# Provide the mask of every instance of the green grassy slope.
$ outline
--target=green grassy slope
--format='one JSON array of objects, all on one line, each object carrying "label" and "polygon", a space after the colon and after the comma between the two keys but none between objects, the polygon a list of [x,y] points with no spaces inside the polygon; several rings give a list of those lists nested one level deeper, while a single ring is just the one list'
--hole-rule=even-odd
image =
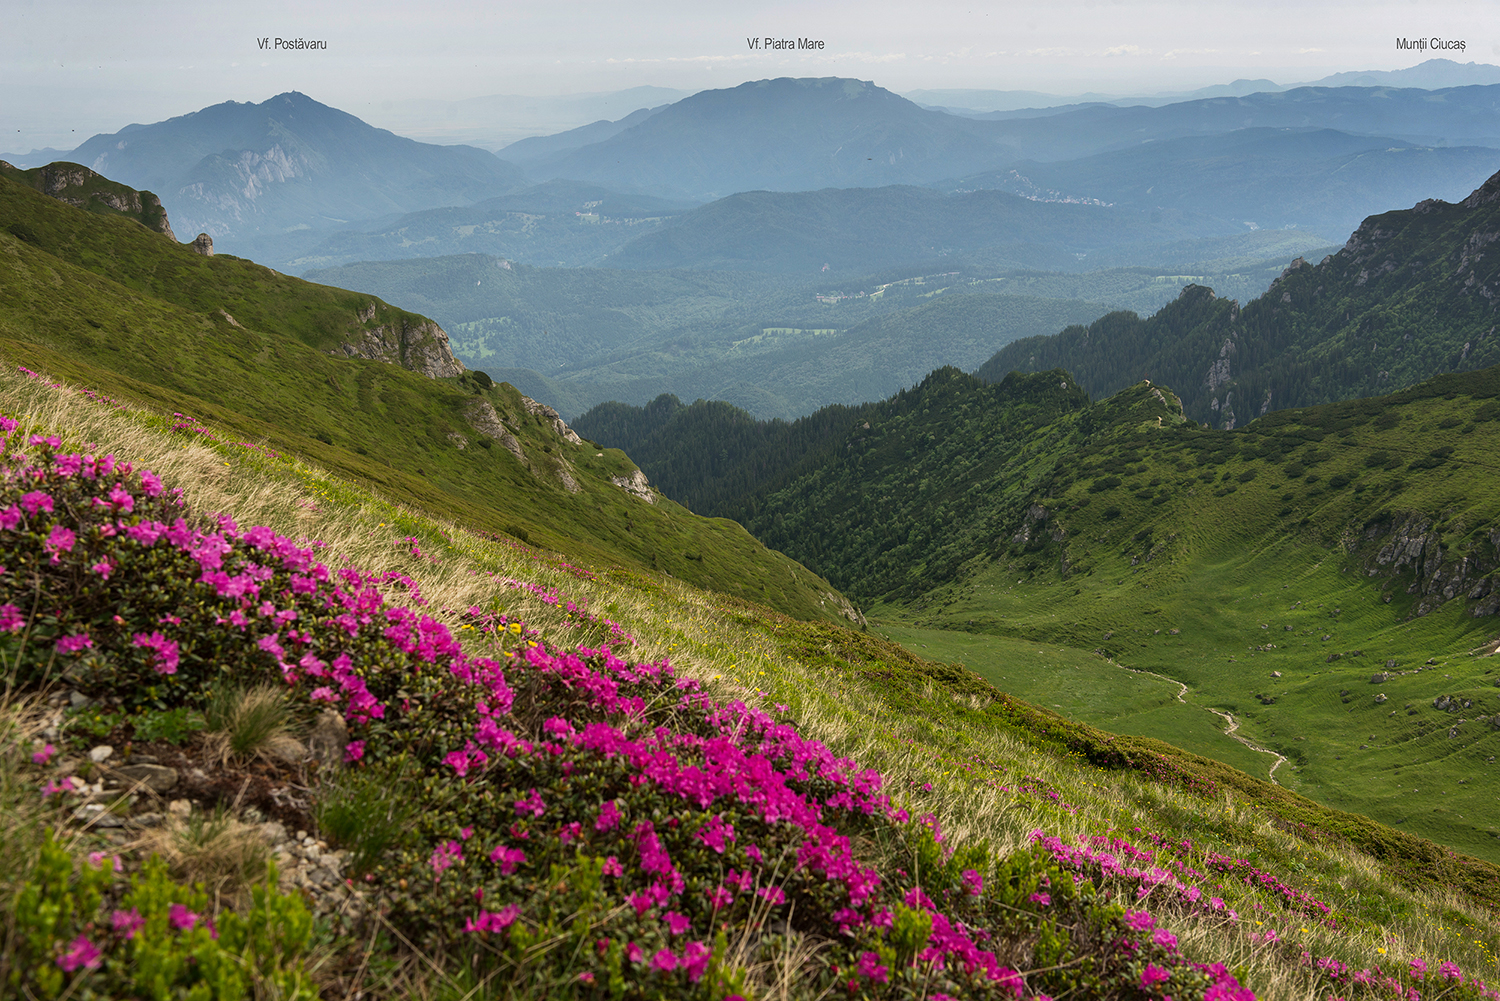
[{"label": "green grassy slope", "polygon": [[[622,658],[697,681],[715,701],[744,700],[777,722],[777,740],[810,738],[878,773],[910,822],[823,811],[822,821],[855,831],[849,849],[859,864],[879,870],[882,892],[899,901],[918,880],[939,907],[966,907],[965,922],[999,958],[1052,996],[1137,997],[1146,962],[1173,969],[1173,996],[1204,998],[1206,983],[1191,964],[1224,963],[1255,997],[1288,1001],[1350,993],[1348,972],[1382,968],[1407,986],[1457,999],[1482,997],[1474,978],[1496,979],[1500,869],[1150,739],[1112,735],[999,692],[976,675],[831,622],[797,621],[647,571],[578,565],[576,558],[477,536],[450,520],[431,520],[306,463],[219,441],[171,429],[172,419],[105,406],[72,389],[0,371],[0,413],[26,419],[22,433],[50,432],[153,468],[192,503],[231,513],[238,521],[324,542],[348,564],[406,573],[469,654],[498,657],[517,698],[495,718],[539,743],[588,701],[522,661],[596,639],[604,616],[635,637],[615,644]],[[776,866],[780,850],[799,846],[795,826],[734,814],[737,840],[721,855],[693,847],[702,807],[652,785],[671,757],[692,755],[697,733],[642,766],[579,748],[564,765],[501,760],[456,782],[444,754],[461,748],[473,689],[437,666],[414,676],[369,670],[370,687],[418,697],[388,706],[395,720],[358,725],[364,754],[355,767],[219,762],[191,726],[172,739],[144,736],[207,697],[216,679],[184,645],[183,665],[163,702],[104,724],[96,708],[63,713],[50,760],[23,706],[0,706],[0,792],[8,809],[0,899],[33,929],[23,882],[37,879],[41,830],[59,824],[80,872],[92,852],[119,853],[128,878],[147,854],[130,836],[72,819],[82,793],[41,798],[41,785],[92,772],[85,752],[106,737],[123,757],[148,753],[205,769],[211,781],[189,787],[195,815],[259,839],[244,801],[258,802],[343,847],[373,848],[371,876],[350,890],[291,892],[320,913],[318,932],[300,954],[261,955],[261,971],[300,963],[324,996],[521,998],[598,996],[589,978],[613,977],[625,997],[818,997],[843,991],[853,962],[847,935],[814,897],[838,888]],[[23,959],[21,976],[55,969],[84,933],[109,954],[105,967],[66,971],[84,985],[116,984],[111,996],[129,996],[151,972],[141,957],[106,932],[113,903],[80,896],[51,934],[0,943],[0,960]],[[652,816],[686,882],[679,918],[637,910],[626,896],[647,881],[627,823],[609,835],[591,821],[611,795],[629,821]],[[322,825],[321,808],[396,773],[403,758],[427,766],[392,785],[420,810],[399,832]],[[746,861],[750,840],[771,848],[754,870],[800,903],[781,928],[756,927],[768,905],[710,912],[692,901]],[[856,984],[868,996],[916,1001],[950,976],[909,955],[929,934],[908,930],[913,905],[895,916],[887,983]],[[1149,875],[1065,865],[1032,831],[1169,871],[1191,898]],[[716,952],[715,976],[664,975],[649,963],[657,947],[682,952],[686,939],[666,931],[681,919]],[[203,616],[203,633],[248,679],[259,670],[289,688],[253,638]],[[1052,671],[1101,672],[1075,652],[1012,640],[1007,655]],[[95,652],[131,661],[130,632],[155,625],[128,601],[115,603],[131,620],[98,629]],[[511,879],[485,868],[484,857],[508,824],[527,855]],[[151,563],[129,558],[107,581],[122,596],[148,593]],[[525,624],[527,636],[477,631],[462,610],[477,604]],[[653,721],[692,722],[665,694],[629,732],[647,738]],[[461,929],[483,911],[510,913],[514,929],[480,938]],[[1459,965],[1463,985],[1405,972],[1415,959]],[[649,943],[640,962],[611,960],[603,936]],[[187,904],[229,929],[233,894]],[[587,881],[592,856],[618,853],[619,882]],[[47,562],[35,533],[8,532],[12,552]],[[944,896],[940,882],[971,866],[984,881],[981,894],[962,884]],[[1174,943],[1149,947],[1138,930],[1145,911]],[[513,802],[534,799],[543,785],[545,816],[518,818]],[[1008,998],[1015,992],[994,981],[963,995]],[[119,812],[134,817],[154,805],[145,792]],[[187,861],[172,875],[191,881],[207,863]],[[388,797],[361,813],[379,829]],[[434,882],[435,858],[465,858]],[[359,648],[389,659],[390,636]],[[714,811],[742,810],[731,794],[711,804]],[[177,936],[157,929],[154,941],[171,952]],[[196,596],[192,580],[173,582],[171,593]],[[566,596],[579,616],[537,595]],[[1390,997],[1379,981],[1358,997]],[[824,779],[789,781],[796,795]],[[930,835],[939,826],[953,865]]]},{"label": "green grassy slope", "polygon": [[[576,546],[596,558],[647,566],[805,616],[833,615],[831,589],[785,558],[769,552],[734,523],[696,518],[669,501],[647,504],[613,483],[636,472],[625,454],[566,440],[545,416],[529,411],[517,390],[473,375],[433,380],[393,364],[334,356],[327,348],[376,326],[427,332],[431,322],[356,293],[313,285],[231,257],[202,258],[127,219],[94,217],[14,184],[0,188],[0,340],[16,362],[45,368],[124,398],[146,401],[235,428],[238,433],[302,454],[426,511],[458,510],[477,528],[535,537],[544,544]],[[483,414],[487,406],[522,453],[518,458]],[[17,219],[36,238],[21,240],[11,233]]]},{"label": "green grassy slope", "polygon": [[[1273,414],[1235,432],[1205,430],[1183,419],[1175,395],[1144,383],[1093,405],[1064,373],[1037,373],[990,386],[950,369],[884,404],[827,411],[794,425],[737,425],[708,405],[648,410],[665,422],[634,428],[622,413],[616,424],[658,442],[660,454],[644,464],[714,500],[702,510],[737,516],[762,539],[809,565],[866,605],[873,622],[910,642],[933,643],[912,630],[953,630],[977,637],[943,639],[936,648],[1008,690],[1114,730],[1169,740],[1266,777],[1278,754],[1290,759],[1274,776],[1288,787],[1492,858],[1500,857],[1500,835],[1478,782],[1500,749],[1500,701],[1483,662],[1466,654],[1495,636],[1500,505],[1494,486],[1500,467],[1500,368],[1433,380],[1394,396]],[[1059,665],[1091,665],[1067,684],[1115,675],[1095,697],[1048,697]],[[1182,703],[1115,666],[1153,672],[1189,687]],[[1460,698],[1456,714],[1432,707],[1442,694]],[[1037,647],[1064,650],[1059,661],[1034,657]],[[1207,709],[1232,714],[1236,737],[1220,736],[1231,721]],[[1391,680],[1370,683],[1394,659]],[[1425,787],[1436,802],[1413,801]]]}]

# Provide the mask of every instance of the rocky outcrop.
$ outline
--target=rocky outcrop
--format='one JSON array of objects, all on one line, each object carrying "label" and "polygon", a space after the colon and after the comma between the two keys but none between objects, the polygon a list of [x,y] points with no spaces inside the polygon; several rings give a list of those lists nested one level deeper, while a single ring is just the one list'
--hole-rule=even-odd
[{"label": "rocky outcrop", "polygon": [[212,257],[214,253],[212,237],[206,233],[200,233],[188,246],[193,252],[206,257]]},{"label": "rocky outcrop", "polygon": [[446,332],[434,322],[424,318],[401,314],[386,323],[371,325],[379,310],[377,303],[372,302],[358,314],[359,329],[330,353],[352,358],[360,358],[394,364],[433,378],[458,376],[465,371],[464,366],[453,356]]},{"label": "rocky outcrop", "polygon": [[471,426],[480,434],[499,442],[521,462],[527,465],[527,459],[520,443],[505,426],[492,404],[487,400],[475,400],[467,407],[466,416]]},{"label": "rocky outcrop", "polygon": [[1366,526],[1361,543],[1366,549],[1365,570],[1369,577],[1411,575],[1407,593],[1421,596],[1413,614],[1418,617],[1425,616],[1450,601],[1460,599],[1474,602],[1469,613],[1476,617],[1498,614],[1500,607],[1500,528],[1487,534],[1487,547],[1482,543],[1460,556],[1444,545],[1441,534],[1429,516],[1409,512]]},{"label": "rocky outcrop", "polygon": [[564,439],[575,445],[582,445],[583,441],[561,418],[556,410],[528,397],[522,396],[522,404],[528,414],[538,418],[544,423],[550,423],[554,430]]},{"label": "rocky outcrop", "polygon": [[0,161],[0,173],[60,201],[90,212],[128,216],[151,230],[176,240],[164,208],[158,196],[149,191],[139,191],[112,180],[81,164],[60,161],[41,167],[23,171],[4,161]]},{"label": "rocky outcrop", "polygon": [[612,477],[613,484],[635,497],[650,504],[656,504],[656,495],[644,473],[638,469],[629,476],[618,476]]}]

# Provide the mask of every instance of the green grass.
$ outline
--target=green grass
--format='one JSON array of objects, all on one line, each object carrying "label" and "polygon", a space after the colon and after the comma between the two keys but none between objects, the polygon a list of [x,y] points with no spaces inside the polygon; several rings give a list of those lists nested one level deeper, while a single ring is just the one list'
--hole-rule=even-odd
[{"label": "green grass", "polygon": [[1098,655],[1067,646],[1043,646],[1020,639],[946,630],[916,628],[893,621],[874,621],[871,626],[879,635],[901,644],[922,658],[952,663],[974,673],[999,690],[1088,725],[1117,733],[1155,738],[1200,755],[1220,760],[1253,775],[1263,775],[1275,758],[1252,751],[1224,735],[1225,723],[1196,702],[1177,699],[1182,686],[1164,677],[1125,668]]},{"label": "green grass", "polygon": [[[356,564],[389,566],[413,574],[439,616],[483,600],[533,623],[554,643],[576,635],[558,608],[494,583],[511,576],[559,589],[635,634],[639,659],[670,658],[679,672],[702,680],[718,698],[758,697],[785,704],[801,730],[884,774],[889,788],[914,810],[937,814],[952,845],[971,846],[982,840],[1003,856],[1038,827],[1068,835],[1143,828],[1252,861],[1289,885],[1327,900],[1341,917],[1339,929],[1310,928],[1308,947],[1363,964],[1382,962],[1380,948],[1399,957],[1452,958],[1474,975],[1496,976],[1494,908],[1500,905],[1500,868],[1457,856],[1396,830],[1332,810],[1156,740],[1106,733],[999,692],[975,673],[913,655],[880,637],[825,622],[799,621],[639,569],[599,566],[582,573],[559,567],[576,559],[540,554],[420,516],[303,462],[255,453],[224,476],[222,462],[239,454],[234,447],[200,440],[185,448],[160,418],[103,407],[9,373],[0,373],[0,408],[147,464],[202,505],[234,513],[242,524],[263,524],[325,540]],[[1291,955],[1247,948],[1240,928],[1195,929],[1190,949],[1207,962],[1231,954],[1243,958],[1246,982],[1263,998],[1306,998],[1314,988]],[[447,976],[440,962],[413,957],[393,973],[391,946],[380,939],[365,985],[376,996],[428,996]],[[359,969],[371,938],[333,935],[324,947]],[[410,534],[440,561],[406,557],[392,545]],[[1086,656],[1059,654],[1048,643],[1036,664],[1082,666]],[[1017,641],[1001,648],[1019,669],[1032,655]],[[1061,805],[1044,795],[1016,791],[1016,783],[1056,793]],[[1275,903],[1248,890],[1237,906]],[[75,846],[80,858],[98,846],[84,837]]]},{"label": "green grass", "polygon": [[[1430,611],[1408,590],[1413,574],[1392,574],[1375,560],[1386,534],[1367,539],[1363,529],[1417,512],[1437,526],[1450,563],[1458,555],[1494,563],[1486,532],[1500,516],[1493,485],[1500,424],[1472,420],[1483,399],[1438,391],[1416,394],[1391,409],[1401,424],[1384,429],[1369,423],[1310,442],[1295,440],[1279,461],[1247,453],[1214,465],[1201,464],[1180,434],[1134,437],[1118,446],[1139,455],[1117,487],[1091,492],[1101,473],[1084,470],[1046,502],[1070,536],[1041,559],[1017,552],[975,568],[962,580],[909,603],[875,608],[881,618],[1057,645],[1081,657],[1098,648],[1127,666],[1168,676],[1189,686],[1188,701],[1236,714],[1243,737],[1288,757],[1276,781],[1332,807],[1359,812],[1488,859],[1500,859],[1500,835],[1483,789],[1493,778],[1491,755],[1500,755],[1500,732],[1474,719],[1500,712],[1493,663],[1467,654],[1500,632],[1493,618],[1468,615],[1472,602],[1461,597]],[[1107,723],[1111,729],[1156,736],[1263,776],[1269,759],[1257,770],[1246,766],[1245,748],[1232,742],[1196,739],[1196,727],[1177,732],[1176,714],[1140,704],[1141,718]],[[1400,455],[1405,466],[1446,445],[1453,451],[1437,468],[1389,470],[1367,464],[1376,453]],[[1473,709],[1451,715],[1433,708],[1433,699],[1446,694],[1471,699]],[[1045,691],[1048,672],[1036,665],[1018,684],[1017,694]],[[1404,675],[1377,686],[1369,682],[1392,659]],[[1259,442],[1301,432],[1302,424],[1263,429]],[[1054,567],[1063,552],[1075,569],[1064,579]],[[1169,497],[1160,506],[1136,496],[1144,491]],[[1086,704],[1069,715],[1098,723]],[[1239,436],[1247,448],[1258,439],[1254,429]]]},{"label": "green grass", "polygon": [[[127,219],[92,216],[0,178],[0,348],[13,364],[46,370],[113,396],[210,421],[223,432],[308,456],[341,476],[429,514],[449,514],[478,529],[514,534],[594,560],[644,566],[801,616],[838,615],[833,589],[779,554],[769,552],[734,523],[696,518],[669,500],[647,505],[614,485],[613,478],[633,474],[636,466],[620,451],[569,443],[525,409],[520,392],[505,384],[486,386],[467,377],[434,380],[391,364],[333,356],[328,347],[364,327],[424,321],[360,294],[314,285],[233,258],[202,258]],[[488,402],[524,450],[524,462],[470,420],[470,407]],[[21,240],[4,228],[14,220],[25,224],[36,239]],[[358,311],[374,301],[375,316],[362,322]],[[580,488],[568,490],[565,475]]]}]

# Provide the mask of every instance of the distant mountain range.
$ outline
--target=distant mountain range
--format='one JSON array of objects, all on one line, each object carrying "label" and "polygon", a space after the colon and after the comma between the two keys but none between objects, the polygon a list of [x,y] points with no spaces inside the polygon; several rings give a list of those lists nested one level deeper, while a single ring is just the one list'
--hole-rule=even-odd
[{"label": "distant mountain range", "polygon": [[1110,314],[1086,328],[1074,327],[1053,336],[1013,341],[980,369],[981,376],[997,381],[1013,370],[1029,372],[1066,368],[1094,395],[1106,395],[1145,377],[1177,387],[1188,417],[1230,429],[1266,412],[1395,391],[1440,373],[1471,370],[1500,363],[1500,340],[1495,334],[1500,300],[1500,258],[1490,249],[1500,233],[1500,176],[1499,172],[1457,204],[1428,200],[1412,208],[1369,217],[1350,237],[1343,249],[1314,266],[1298,261],[1264,295],[1242,308],[1202,287],[1187,289],[1177,302],[1144,321],[1132,314]]},{"label": "distant mountain range", "polygon": [[1268,79],[1242,79],[1192,90],[1127,96],[1093,93],[1061,95],[1030,91],[1005,91],[974,89],[928,89],[905,92],[902,96],[920,104],[957,114],[973,115],[994,112],[1035,112],[1085,104],[1101,104],[1158,106],[1192,100],[1285,91],[1303,87],[1395,87],[1437,89],[1500,83],[1500,66],[1472,62],[1461,64],[1449,59],[1435,58],[1401,70],[1341,72],[1319,79],[1282,86]]},{"label": "distant mountain range", "polygon": [[426,145],[370,126],[352,116],[292,91],[258,104],[228,102],[152,125],[131,125],[114,134],[94,136],[69,154],[69,158],[129,186],[156,191],[177,227],[186,234],[207,231],[221,249],[251,257],[260,247],[255,238],[341,229],[373,219],[433,207],[470,203],[525,186],[522,172],[488,152],[470,147]]}]

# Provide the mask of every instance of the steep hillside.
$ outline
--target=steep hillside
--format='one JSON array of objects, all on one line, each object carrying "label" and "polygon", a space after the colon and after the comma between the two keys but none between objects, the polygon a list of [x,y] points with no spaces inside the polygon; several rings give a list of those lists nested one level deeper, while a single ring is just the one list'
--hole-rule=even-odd
[{"label": "steep hillside", "polygon": [[0,175],[89,212],[107,215],[117,215],[133,219],[149,229],[175,239],[166,212],[159,199],[151,191],[138,191],[102,176],[80,165],[61,161],[27,170],[20,170],[0,160]]},{"label": "steep hillside", "polygon": [[614,571],[418,516],[307,463],[189,431],[62,383],[0,371],[0,437],[14,445],[4,453],[0,640],[10,683],[0,707],[0,792],[6,815],[0,904],[15,931],[0,939],[6,982],[30,996],[130,997],[165,991],[225,998],[420,997],[627,999],[819,998],[847,992],[871,998],[1143,997],[1293,1001],[1329,994],[1383,999],[1437,990],[1454,1001],[1494,998],[1500,869],[1160,743],[1099,732],[1007,695],[969,673],[829,622],[800,622],[651,573]]},{"label": "steep hillside", "polygon": [[768,552],[734,524],[698,519],[646,489],[629,458],[578,439],[551,410],[478,373],[467,373],[449,352],[444,331],[426,317],[394,309],[369,295],[314,285],[226,255],[204,257],[129,220],[89,214],[0,177],[0,339],[13,361],[81,380],[110,395],[147,402],[235,429],[236,434],[307,456],[427,512],[451,512],[478,527],[589,553],[593,559],[659,568],[684,579],[729,589],[800,616],[833,614],[843,601],[784,557]]},{"label": "steep hillside", "polygon": [[986,379],[1011,372],[1066,368],[1094,395],[1111,393],[1144,376],[1179,387],[1189,417],[1229,428],[1270,410],[1390,392],[1443,372],[1474,370],[1500,362],[1500,342],[1494,337],[1496,289],[1500,289],[1500,257],[1488,250],[1500,231],[1500,174],[1496,175],[1457,205],[1434,200],[1367,219],[1339,252],[1312,266],[1296,261],[1266,293],[1241,309],[1201,288],[1184,292],[1182,302],[1147,319],[1117,315],[1049,337],[1013,342],[980,369]]},{"label": "steep hillside", "polygon": [[[659,400],[646,414],[617,413],[590,433],[633,435],[648,475],[706,500],[699,511],[738,518],[762,540],[813,567],[862,603],[872,622],[917,648],[931,644],[1010,692],[1056,703],[1054,666],[1031,662],[1043,644],[1070,669],[1088,669],[1097,698],[1069,709],[1094,725],[1166,739],[1249,770],[1293,760],[1275,779],[1322,802],[1368,814],[1486,857],[1500,857],[1481,792],[1461,787],[1500,745],[1491,717],[1500,717],[1483,661],[1465,656],[1500,632],[1500,514],[1491,455],[1500,445],[1500,368],[1432,380],[1394,396],[1274,414],[1233,432],[1207,430],[1186,419],[1171,391],[1142,383],[1094,405],[1062,371],[1013,376],[992,385],[950,369],[882,404],[823,412],[792,425],[746,426],[707,404],[679,410]],[[1440,811],[1415,812],[1392,781],[1409,774],[1449,791]],[[1179,681],[1189,702],[1147,693],[1116,663]],[[1233,714],[1237,737],[1204,708]],[[1448,720],[1449,704],[1473,711]]]}]

